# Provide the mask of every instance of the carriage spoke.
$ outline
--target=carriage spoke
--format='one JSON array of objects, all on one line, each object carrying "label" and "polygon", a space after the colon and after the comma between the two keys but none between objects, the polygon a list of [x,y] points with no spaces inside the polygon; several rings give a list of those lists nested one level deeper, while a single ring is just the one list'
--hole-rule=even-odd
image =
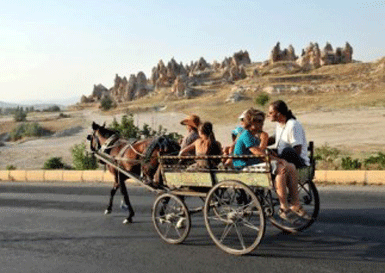
[{"label": "carriage spoke", "polygon": [[223,242],[223,241],[227,236],[229,233],[231,229],[234,224],[233,223],[229,224],[231,223],[228,223],[225,228],[223,233],[219,241],[222,242]]},{"label": "carriage spoke", "polygon": [[243,225],[244,226],[250,229],[251,229],[255,230],[259,232],[260,229],[259,226],[257,226],[244,219],[242,219]]},{"label": "carriage spoke", "polygon": [[246,248],[242,234],[238,229],[237,226],[237,224],[234,224],[236,232],[238,236],[238,238],[243,249],[247,249]]}]

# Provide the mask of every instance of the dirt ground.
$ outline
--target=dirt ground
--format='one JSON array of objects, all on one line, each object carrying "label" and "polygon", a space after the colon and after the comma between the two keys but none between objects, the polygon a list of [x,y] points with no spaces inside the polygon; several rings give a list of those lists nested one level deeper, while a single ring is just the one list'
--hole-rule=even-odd
[{"label": "dirt ground", "polygon": [[[385,108],[354,110],[343,110],[324,112],[295,113],[298,119],[304,126],[308,141],[312,140],[318,146],[328,143],[329,146],[343,149],[354,156],[385,151]],[[86,141],[87,134],[91,133],[92,120],[101,124],[105,122],[109,123],[113,120],[113,116],[104,116],[93,110],[86,110],[81,112],[82,128],[77,125],[71,129],[60,132],[54,136],[37,139],[31,139],[16,143],[5,142],[5,146],[0,147],[0,169],[6,169],[6,165],[13,165],[20,169],[41,169],[45,161],[52,157],[61,157],[65,163],[72,165],[71,147]],[[134,116],[137,125],[141,126],[145,123],[156,129],[160,124],[170,132],[176,131],[184,135],[185,129],[179,122],[186,116],[181,113],[152,112],[139,114]],[[236,119],[223,124],[214,124],[214,128],[217,139],[224,145],[230,144],[230,132],[237,124]],[[266,120],[265,129],[271,135],[275,125]],[[210,117],[202,117],[202,120],[210,121]],[[121,116],[115,116],[119,121]],[[5,120],[0,120],[4,124]]]}]

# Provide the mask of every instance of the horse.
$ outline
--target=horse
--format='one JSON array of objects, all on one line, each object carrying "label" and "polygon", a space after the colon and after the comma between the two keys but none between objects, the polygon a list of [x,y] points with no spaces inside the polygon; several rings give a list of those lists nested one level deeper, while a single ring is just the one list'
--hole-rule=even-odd
[{"label": "horse", "polygon": [[[106,154],[120,167],[131,174],[136,176],[143,181],[152,181],[159,165],[158,155],[179,153],[180,147],[178,143],[164,136],[153,137],[141,140],[128,140],[120,137],[118,133],[94,122],[93,121],[92,126],[93,134],[86,137],[90,142],[90,147],[91,151]],[[128,177],[123,173],[119,172],[116,168],[106,163],[108,171],[112,173],[114,177],[114,184],[111,190],[109,202],[105,214],[111,213],[115,193],[120,188],[122,194],[128,211],[128,217],[122,222],[125,224],[131,223],[135,213],[130,202],[126,186],[124,182]]]}]

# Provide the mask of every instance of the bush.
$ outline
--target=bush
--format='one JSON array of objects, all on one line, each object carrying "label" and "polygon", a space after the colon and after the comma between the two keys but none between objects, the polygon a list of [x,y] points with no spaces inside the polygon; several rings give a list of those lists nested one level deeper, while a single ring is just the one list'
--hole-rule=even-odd
[{"label": "bush", "polygon": [[12,165],[7,165],[6,168],[6,170],[16,170],[17,169],[16,166]]},{"label": "bush", "polygon": [[326,142],[324,145],[318,148],[315,148],[315,154],[314,156],[315,160],[319,160],[328,162],[329,163],[333,162],[337,158],[340,153],[340,152],[338,149],[330,147]]},{"label": "bush", "polygon": [[104,110],[106,111],[110,109],[114,106],[113,100],[109,97],[107,96],[105,97],[101,100],[100,107]]},{"label": "bush", "polygon": [[266,93],[262,93],[258,95],[255,99],[255,103],[258,105],[262,106],[266,105],[266,104],[270,99],[269,95]]},{"label": "bush", "polygon": [[341,166],[343,170],[355,170],[360,169],[362,164],[361,163],[358,159],[353,159],[350,156],[342,158]]},{"label": "bush", "polygon": [[167,129],[163,128],[160,124],[157,131],[151,128],[148,124],[143,124],[142,130],[134,124],[133,114],[127,114],[122,116],[121,123],[118,122],[115,118],[109,128],[110,129],[118,132],[122,137],[127,138],[139,138],[144,137],[144,138],[163,135],[172,140],[179,141],[183,136],[175,132],[167,133]]},{"label": "bush", "polygon": [[90,170],[97,169],[98,167],[97,161],[94,155],[86,151],[86,147],[84,143],[80,143],[82,144],[77,144],[72,147],[71,149],[71,153],[72,155],[74,168],[77,170]]},{"label": "bush", "polygon": [[38,137],[50,134],[50,131],[47,130],[42,127],[37,123],[36,122],[34,123],[23,123],[16,127],[10,134],[10,136],[12,140],[16,140],[20,139],[24,137],[34,137],[34,136]]},{"label": "bush", "polygon": [[371,166],[376,165],[378,169],[385,169],[385,154],[381,152],[377,152],[379,153],[375,156],[371,156],[368,158],[364,160],[364,164],[365,168],[369,168]]},{"label": "bush", "polygon": [[22,107],[17,107],[14,113],[14,119],[17,123],[18,122],[26,121],[27,113]]},{"label": "bush", "polygon": [[125,138],[139,138],[140,136],[140,130],[134,123],[133,115],[131,114],[127,115],[127,114],[122,116],[121,122],[119,125],[119,123],[114,117],[112,124],[108,127],[112,130],[119,132],[120,136],[124,137]]},{"label": "bush", "polygon": [[53,169],[64,169],[65,167],[64,163],[62,162],[62,158],[60,157],[50,157],[44,164],[43,169],[48,169],[46,170]]}]

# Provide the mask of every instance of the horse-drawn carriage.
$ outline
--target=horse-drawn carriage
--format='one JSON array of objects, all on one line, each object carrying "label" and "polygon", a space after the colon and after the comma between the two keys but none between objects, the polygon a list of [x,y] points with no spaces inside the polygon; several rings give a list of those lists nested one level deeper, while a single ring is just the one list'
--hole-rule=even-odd
[{"label": "horse-drawn carriage", "polygon": [[[311,166],[298,170],[299,178],[299,190],[300,203],[310,217],[284,220],[278,216],[279,202],[274,186],[269,157],[265,157],[266,167],[262,168],[251,168],[247,170],[238,170],[230,168],[189,168],[187,164],[181,164],[181,162],[196,160],[208,160],[223,159],[219,156],[188,156],[162,155],[158,154],[154,156],[159,164],[163,180],[163,189],[156,189],[144,183],[144,178],[128,170],[118,160],[124,160],[121,153],[118,159],[110,154],[108,146],[99,145],[99,149],[92,148],[97,158],[108,165],[111,170],[115,171],[116,177],[122,174],[124,178],[130,178],[157,193],[152,212],[152,221],[159,236],[169,244],[181,244],[187,237],[191,228],[191,213],[203,212],[205,225],[210,236],[216,245],[225,252],[238,255],[246,254],[254,250],[260,243],[264,235],[267,220],[277,227],[286,232],[297,232],[307,228],[316,220],[319,210],[319,198],[317,190],[312,180],[314,176],[313,143],[310,142],[309,149]],[[203,201],[203,205],[192,209],[187,207],[185,202],[187,197],[197,197]],[[112,136],[107,136],[101,141],[99,136],[98,141],[106,143]],[[119,181],[121,186],[125,189],[124,182]],[[90,137],[91,142],[95,142],[95,132],[92,140]],[[144,155],[137,151],[138,154]]]}]

